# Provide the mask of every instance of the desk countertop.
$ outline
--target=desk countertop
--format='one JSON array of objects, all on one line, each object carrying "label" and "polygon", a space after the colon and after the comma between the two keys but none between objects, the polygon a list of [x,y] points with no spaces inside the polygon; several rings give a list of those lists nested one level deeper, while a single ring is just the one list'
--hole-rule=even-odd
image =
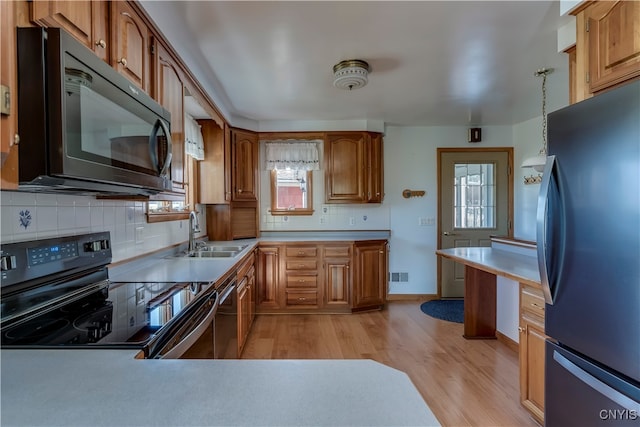
[{"label": "desk countertop", "polygon": [[537,259],[535,256],[529,256],[498,249],[486,247],[471,247],[469,248],[458,248],[442,249],[436,250],[436,254],[484,271],[509,278],[516,281],[537,286],[541,285]]}]

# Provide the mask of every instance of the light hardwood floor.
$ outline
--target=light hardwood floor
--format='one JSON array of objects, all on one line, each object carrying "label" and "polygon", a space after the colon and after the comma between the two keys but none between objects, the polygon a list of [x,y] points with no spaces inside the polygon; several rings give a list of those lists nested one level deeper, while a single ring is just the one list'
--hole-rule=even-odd
[{"label": "light hardwood floor", "polygon": [[242,355],[242,359],[372,359],[407,373],[435,415],[443,426],[538,426],[521,406],[519,400],[518,354],[497,340],[466,340],[462,337],[463,325],[434,319],[422,313],[417,302],[390,302],[383,311],[341,315],[257,315]]}]

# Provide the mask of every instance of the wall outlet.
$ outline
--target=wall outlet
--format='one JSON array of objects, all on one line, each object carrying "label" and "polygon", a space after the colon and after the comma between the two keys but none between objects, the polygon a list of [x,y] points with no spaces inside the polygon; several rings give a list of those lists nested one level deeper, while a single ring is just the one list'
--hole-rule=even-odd
[{"label": "wall outlet", "polygon": [[435,224],[435,218],[433,217],[428,217],[426,220],[426,225],[429,226],[434,226]]},{"label": "wall outlet", "polygon": [[144,241],[143,233],[144,227],[136,227],[135,230],[135,243],[138,244],[142,244]]},{"label": "wall outlet", "polygon": [[418,220],[418,225],[421,226],[426,226],[427,224],[427,218],[425,217],[419,217]]},{"label": "wall outlet", "polygon": [[350,217],[349,220],[349,225],[354,226],[355,224],[355,217]]},{"label": "wall outlet", "polygon": [[320,216],[319,221],[320,224],[325,224],[326,222],[326,218],[324,216]]}]

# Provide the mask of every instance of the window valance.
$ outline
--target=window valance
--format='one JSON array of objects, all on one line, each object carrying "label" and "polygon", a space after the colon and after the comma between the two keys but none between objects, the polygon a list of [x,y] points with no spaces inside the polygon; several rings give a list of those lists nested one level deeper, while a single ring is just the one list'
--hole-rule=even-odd
[{"label": "window valance", "polygon": [[185,146],[185,153],[197,160],[204,160],[204,143],[200,126],[189,114],[185,114],[184,126]]},{"label": "window valance", "polygon": [[295,170],[319,170],[319,158],[317,142],[281,141],[268,141],[266,144],[266,170],[282,170],[286,169]]}]

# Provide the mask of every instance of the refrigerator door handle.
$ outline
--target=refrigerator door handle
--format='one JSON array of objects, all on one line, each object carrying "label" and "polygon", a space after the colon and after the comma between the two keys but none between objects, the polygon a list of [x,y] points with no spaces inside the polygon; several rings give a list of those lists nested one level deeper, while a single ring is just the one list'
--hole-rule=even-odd
[{"label": "refrigerator door handle", "polygon": [[541,278],[541,284],[546,303],[550,305],[554,303],[550,273],[548,266],[548,254],[547,252],[549,243],[547,239],[548,234],[547,229],[548,225],[547,221],[549,206],[550,189],[552,184],[552,178],[556,160],[554,154],[548,157],[544,168],[540,191],[538,196],[537,215],[537,250],[538,266]]},{"label": "refrigerator door handle", "polygon": [[598,379],[594,377],[574,363],[555,350],[553,352],[553,359],[560,365],[570,373],[595,390],[620,406],[630,411],[635,411],[636,413],[640,413],[640,403],[636,402]]}]

